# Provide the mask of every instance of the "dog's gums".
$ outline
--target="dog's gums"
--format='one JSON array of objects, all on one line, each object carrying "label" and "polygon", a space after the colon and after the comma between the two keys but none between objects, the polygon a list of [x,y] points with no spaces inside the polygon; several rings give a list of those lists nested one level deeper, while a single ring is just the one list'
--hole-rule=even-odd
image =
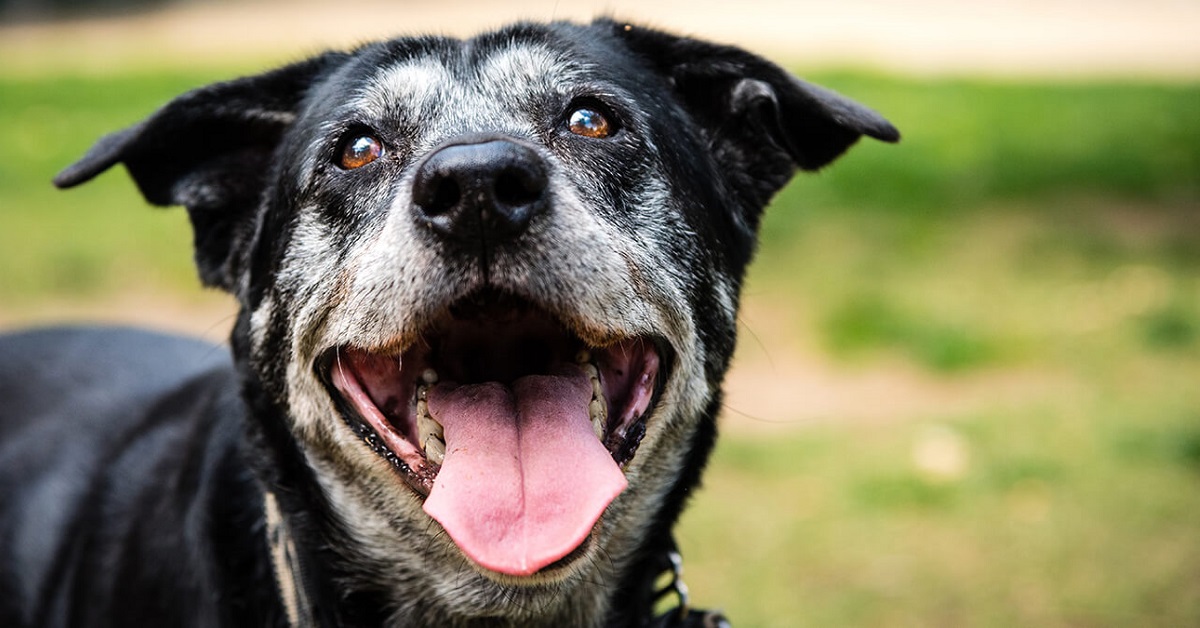
[{"label": "dog's gums", "polygon": [[511,575],[529,575],[568,555],[583,542],[607,506],[626,487],[621,468],[632,459],[642,439],[659,380],[660,356],[652,340],[634,337],[603,347],[590,347],[551,315],[536,307],[518,302],[475,298],[450,308],[436,323],[400,354],[347,347],[333,348],[326,379],[341,400],[343,416],[375,451],[393,464],[409,486],[425,499],[425,512],[440,522],[466,555],[487,568]]}]

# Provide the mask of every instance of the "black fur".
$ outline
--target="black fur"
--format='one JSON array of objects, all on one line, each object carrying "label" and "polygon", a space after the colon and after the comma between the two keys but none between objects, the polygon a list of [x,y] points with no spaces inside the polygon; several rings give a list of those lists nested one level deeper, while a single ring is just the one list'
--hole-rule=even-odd
[{"label": "black fur", "polygon": [[[320,626],[647,625],[652,615],[654,578],[671,543],[671,531],[715,444],[720,385],[734,348],[737,297],[764,206],[796,169],[816,170],[836,158],[862,135],[895,142],[898,132],[875,113],[747,52],[602,19],[588,26],[521,24],[465,42],[438,38],[399,39],[321,56],[271,72],[205,87],[179,97],[141,123],[104,138],[54,180],[61,187],[75,186],[122,162],[149,203],[186,206],[194,230],[196,262],[203,282],[231,293],[243,307],[231,338],[232,363],[218,347],[130,330],[77,329],[29,332],[0,340],[0,468],[0,626],[284,626],[286,619],[271,568],[263,518],[264,491],[275,494],[297,547],[304,587]],[[641,481],[615,502],[599,536],[616,574],[579,557],[579,573],[515,583],[483,574],[435,532],[437,523],[381,507],[413,501],[404,482],[378,483],[368,445],[347,443],[346,404],[310,392],[331,387],[322,355],[329,329],[354,328],[367,349],[428,320],[466,296],[503,292],[578,322],[581,335],[596,315],[574,295],[627,294],[656,316],[687,315],[692,336],[667,325],[650,333],[664,360],[657,397],[708,389],[702,398],[672,398],[676,407],[695,407],[694,415],[646,419],[647,441],[628,467]],[[546,161],[556,194],[586,198],[591,228],[629,245],[625,252],[562,251],[566,205],[539,212],[519,234],[482,244],[482,252],[406,225],[404,200],[415,164],[449,139],[479,133],[520,142]],[[621,130],[603,142],[562,133],[563,109],[576,101],[603,108]],[[333,165],[347,135],[366,129],[388,146],[387,158],[369,168],[342,170]],[[444,76],[411,101],[390,94],[387,71],[408,68],[421,80]],[[344,512],[350,507],[395,527],[394,548],[362,546],[368,526]],[[400,228],[407,262],[396,266],[371,243]],[[504,72],[547,72],[563,84],[541,93]],[[329,494],[329,484],[360,481],[370,499]],[[666,477],[636,470],[674,456],[680,461]],[[439,565],[387,564],[381,556],[418,555]],[[438,574],[455,574],[456,592],[431,591]],[[492,126],[454,108],[475,108],[500,118]],[[642,537],[624,536],[618,522],[641,520]],[[644,320],[602,320],[610,329],[636,329]],[[372,301],[374,292],[394,294],[393,301]],[[607,262],[587,267],[589,253]]]}]

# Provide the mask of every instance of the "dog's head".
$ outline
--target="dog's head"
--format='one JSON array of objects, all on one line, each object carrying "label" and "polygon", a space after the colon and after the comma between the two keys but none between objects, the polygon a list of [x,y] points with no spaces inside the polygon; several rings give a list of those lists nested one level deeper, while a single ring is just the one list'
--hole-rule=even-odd
[{"label": "dog's head", "polygon": [[[234,293],[244,309],[233,341],[255,412],[268,425],[265,455],[299,460],[304,472],[265,471],[266,480],[287,495],[315,495],[288,505],[334,552],[343,586],[374,587],[396,613],[504,617],[529,622],[542,615],[580,626],[602,616],[622,578],[673,521],[711,446],[722,378],[734,346],[739,290],[764,205],[797,168],[817,170],[864,135],[894,142],[898,132],[878,115],[832,92],[800,81],[750,53],[610,21],[587,24],[518,25],[472,39],[405,38],[374,44],[184,94],[139,125],[106,138],[56,181],[69,187],[122,161],[151,203],[186,205],[195,230],[195,255],[203,281]],[[272,441],[273,429],[288,436],[286,446]]]}]

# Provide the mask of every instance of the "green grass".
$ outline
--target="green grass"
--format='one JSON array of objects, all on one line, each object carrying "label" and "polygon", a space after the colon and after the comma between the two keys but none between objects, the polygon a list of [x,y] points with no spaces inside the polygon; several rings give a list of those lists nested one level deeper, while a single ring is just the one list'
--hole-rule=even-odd
[{"label": "green grass", "polygon": [[150,210],[120,167],[108,172],[82,188],[60,192],[49,183],[57,172],[79,158],[100,136],[137,122],[175,95],[224,75],[218,71],[190,74],[135,74],[101,78],[0,78],[0,304],[17,305],[39,300],[101,296],[116,290],[143,287],[155,290],[194,287],[195,281],[189,255],[179,255],[189,246],[190,234],[184,212]]},{"label": "green grass", "polygon": [[[827,425],[768,440],[733,434],[720,445],[707,484],[680,530],[692,592],[701,603],[721,603],[738,624],[750,626],[937,626],[1192,626],[1200,613],[1200,546],[1194,531],[1200,508],[1200,419],[1195,392],[1176,403],[1103,395],[1096,399],[1017,414],[993,413],[940,422],[912,421],[889,425]],[[960,473],[949,477],[924,472],[915,460],[923,442],[947,432],[961,445],[967,462]]]},{"label": "green grass", "polygon": [[934,218],[1001,202],[1080,195],[1165,202],[1196,199],[1200,187],[1200,85],[1098,84],[1061,85],[970,82],[962,80],[922,81],[904,79],[832,74],[812,77],[880,110],[900,129],[904,137],[899,149],[866,142],[852,152],[852,158],[824,172],[813,181],[795,185],[779,199],[782,206],[798,203],[811,207],[872,208]]},{"label": "green grass", "polygon": [[[771,352],[806,346],[848,371],[904,365],[949,386],[983,377],[1033,377],[1063,389],[959,415],[905,416],[874,422],[838,420],[767,436],[731,430],[720,444],[706,482],[679,531],[695,603],[726,608],[737,626],[1194,626],[1200,616],[1200,203],[1200,85],[995,83],[828,73],[811,77],[884,111],[906,135],[899,147],[865,141],[827,171],[799,177],[768,210],[759,257],[747,284],[747,298],[783,313],[783,322],[757,334]],[[146,208],[123,172],[114,171],[78,190],[56,192],[48,181],[102,134],[135,122],[176,93],[238,72],[208,69],[191,72],[134,72],[99,78],[0,78],[0,311],[65,300],[100,301],[130,291],[187,295],[195,288],[185,213]],[[936,465],[938,453],[951,456],[949,468]]]}]

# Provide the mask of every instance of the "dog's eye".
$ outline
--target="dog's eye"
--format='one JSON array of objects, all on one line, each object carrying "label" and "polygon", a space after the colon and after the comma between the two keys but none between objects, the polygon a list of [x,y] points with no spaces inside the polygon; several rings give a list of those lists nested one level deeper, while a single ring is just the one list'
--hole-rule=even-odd
[{"label": "dog's eye", "polygon": [[570,114],[568,121],[568,128],[572,133],[585,137],[597,139],[607,138],[613,134],[615,128],[603,114],[593,108],[584,106],[576,109]]},{"label": "dog's eye", "polygon": [[351,136],[343,145],[338,162],[343,169],[355,169],[368,165],[381,157],[384,149],[382,143],[376,138],[370,135],[363,134]]}]

